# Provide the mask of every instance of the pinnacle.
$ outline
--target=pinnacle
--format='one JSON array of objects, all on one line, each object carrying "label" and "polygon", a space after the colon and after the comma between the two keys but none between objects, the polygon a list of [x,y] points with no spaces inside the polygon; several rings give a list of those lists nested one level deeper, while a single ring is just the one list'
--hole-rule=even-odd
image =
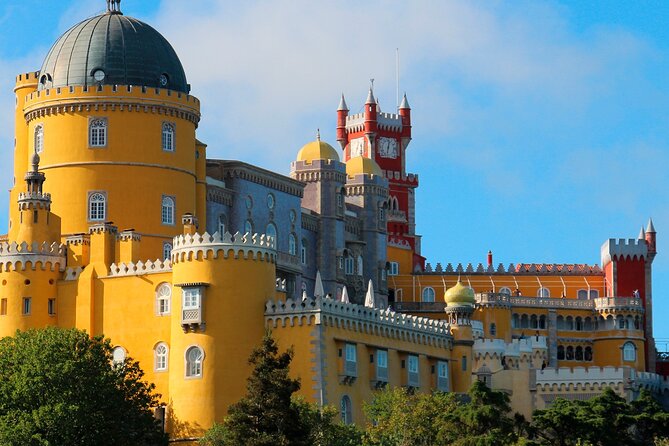
[{"label": "pinnacle", "polygon": [[648,233],[656,233],[653,223],[652,218],[649,218],[649,219],[646,231]]},{"label": "pinnacle", "polygon": [[349,111],[349,110],[345,101],[344,95],[342,92],[341,98],[337,111]]}]

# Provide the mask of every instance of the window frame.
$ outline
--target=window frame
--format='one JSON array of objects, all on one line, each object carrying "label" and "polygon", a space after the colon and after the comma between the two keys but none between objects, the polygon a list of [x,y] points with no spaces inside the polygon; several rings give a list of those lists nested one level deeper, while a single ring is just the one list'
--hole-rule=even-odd
[{"label": "window frame", "polygon": [[171,260],[171,253],[173,249],[173,245],[169,242],[164,242],[163,245],[163,260]]},{"label": "window frame", "polygon": [[32,311],[32,298],[30,297],[23,297],[22,300],[22,314],[23,316],[27,316],[31,315]]},{"label": "window frame", "polygon": [[542,298],[550,298],[551,294],[550,291],[551,290],[547,288],[542,286],[537,291],[537,297]]},{"label": "window frame", "polygon": [[108,119],[105,117],[90,117],[88,124],[88,147],[92,149],[106,148],[108,145]]},{"label": "window frame", "polygon": [[[169,283],[163,281],[156,289],[156,314],[159,316],[165,316],[171,314],[171,308],[172,288]],[[167,289],[168,293],[162,293]]]},{"label": "window frame", "polygon": [[352,403],[351,398],[347,395],[342,395],[340,402],[340,414],[341,420],[343,424],[353,424],[352,407]]},{"label": "window frame", "polygon": [[48,298],[47,305],[47,312],[49,316],[55,316],[57,312],[56,305],[56,298]]},{"label": "window frame", "polygon": [[637,358],[637,348],[635,344],[631,341],[627,341],[621,346],[622,352],[622,358],[624,362],[636,362]]},{"label": "window frame", "polygon": [[[205,356],[204,350],[200,346],[196,345],[190,345],[185,351],[184,355],[185,375],[184,373],[186,379],[201,379],[203,375],[203,364]],[[190,353],[196,351],[200,353],[199,357],[195,358],[191,357]]]},{"label": "window frame", "polygon": [[6,316],[8,311],[8,299],[6,298],[1,298],[0,301],[0,316]]},{"label": "window frame", "polygon": [[398,276],[399,274],[399,262],[391,261],[390,263],[389,261],[389,266],[388,275],[391,276]]},{"label": "window frame", "polygon": [[176,151],[176,124],[172,122],[163,121],[161,128],[161,147],[164,152],[172,153]]},{"label": "window frame", "polygon": [[[424,287],[422,291],[421,292],[421,302],[426,302],[431,303],[435,302],[436,297],[436,293],[433,287]],[[431,291],[431,300],[427,299],[426,301],[426,292],[429,294]]]},{"label": "window frame", "polygon": [[[108,199],[106,191],[88,191],[87,208],[87,212],[88,222],[104,222],[107,218],[108,212]],[[94,212],[93,207],[93,203],[98,203],[96,204],[102,203],[102,216],[98,217],[100,209],[95,210],[96,215],[93,215]],[[93,202],[93,198],[98,195],[103,199]]]},{"label": "window frame", "polygon": [[290,232],[288,240],[288,251],[290,255],[296,256],[297,254],[297,238],[295,234]]},{"label": "window frame", "polygon": [[[163,372],[168,371],[169,365],[169,348],[165,342],[159,342],[154,348],[154,371],[159,372]],[[160,348],[164,348],[164,353],[159,352]]]},{"label": "window frame", "polygon": [[[124,363],[127,357],[127,351],[124,347],[120,346],[115,346],[112,351],[112,363],[115,365],[120,365]],[[118,358],[117,356],[117,352],[121,352],[122,356],[122,358]]]},{"label": "window frame", "polygon": [[306,239],[302,239],[301,245],[300,248],[300,260],[302,265],[307,265],[307,244]]},{"label": "window frame", "polygon": [[34,127],[33,142],[34,146],[33,148],[34,153],[41,154],[44,150],[44,123],[39,123]]},{"label": "window frame", "polygon": [[175,219],[176,211],[176,198],[172,195],[162,195],[161,200],[161,224],[168,226],[175,226],[176,218]]}]

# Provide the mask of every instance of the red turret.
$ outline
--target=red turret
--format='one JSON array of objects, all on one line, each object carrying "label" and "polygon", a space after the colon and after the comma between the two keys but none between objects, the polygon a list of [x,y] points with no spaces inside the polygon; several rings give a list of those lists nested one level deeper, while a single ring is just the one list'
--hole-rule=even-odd
[{"label": "red turret", "polygon": [[399,114],[402,119],[402,137],[411,139],[411,109],[408,102],[407,97],[405,92],[402,101],[399,108]]},{"label": "red turret", "polygon": [[337,127],[336,132],[337,140],[340,144],[342,149],[343,150],[347,144],[346,131],[346,120],[349,111],[343,94],[342,93],[341,99],[339,105],[337,109]]},{"label": "red turret", "polygon": [[493,264],[493,255],[491,250],[489,250],[487,256],[487,266],[490,268]]},{"label": "red turret", "polygon": [[[371,88],[370,88],[368,96],[365,104],[364,117],[364,124],[365,134],[370,135],[376,133],[377,129],[377,117],[378,107]],[[370,137],[369,140],[373,142],[373,138]],[[368,157],[373,158],[372,155]]]},{"label": "red turret", "polygon": [[654,258],[657,253],[656,248],[656,232],[651,218],[648,223],[647,228],[645,232],[645,239],[648,245],[648,255]]}]

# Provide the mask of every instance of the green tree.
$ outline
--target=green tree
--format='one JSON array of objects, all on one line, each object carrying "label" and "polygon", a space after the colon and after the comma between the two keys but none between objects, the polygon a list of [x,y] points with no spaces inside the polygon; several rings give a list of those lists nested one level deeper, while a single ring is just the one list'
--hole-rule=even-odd
[{"label": "green tree", "polygon": [[253,371],[248,379],[246,396],[229,408],[229,414],[223,422],[212,427],[200,442],[201,446],[236,446],[240,445],[255,446],[301,446],[357,446],[361,444],[361,433],[353,426],[344,425],[336,422],[337,410],[331,407],[326,407],[321,410],[315,405],[294,397],[300,386],[300,381],[289,377],[289,366],[293,356],[292,348],[281,354],[269,330],[264,337],[260,346],[253,350],[249,362],[253,367]]},{"label": "green tree", "polygon": [[0,444],[9,446],[100,445],[136,445],[145,446],[167,444],[167,439],[153,418],[151,408],[157,406],[159,395],[154,393],[154,386],[143,381],[143,372],[137,363],[128,358],[122,364],[112,365],[112,346],[109,340],[98,337],[92,338],[83,331],[46,328],[21,332],[0,340]]},{"label": "green tree", "polygon": [[656,443],[662,443],[663,438],[666,445],[669,435],[669,414],[652,396],[648,391],[643,390],[637,400],[631,402],[631,412],[634,422],[633,435],[637,443],[645,445],[652,445]]}]

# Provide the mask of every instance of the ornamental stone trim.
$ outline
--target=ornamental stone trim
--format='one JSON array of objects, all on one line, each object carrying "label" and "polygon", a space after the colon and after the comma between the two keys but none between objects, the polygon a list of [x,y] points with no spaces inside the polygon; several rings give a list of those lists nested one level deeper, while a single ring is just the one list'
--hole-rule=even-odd
[{"label": "ornamental stone trim", "polygon": [[446,348],[452,346],[453,338],[450,332],[450,326],[446,321],[419,317],[394,312],[389,309],[382,310],[349,303],[344,303],[327,298],[312,298],[302,301],[288,299],[284,302],[279,300],[268,300],[265,308],[265,322],[273,327],[281,326],[286,327],[300,325],[324,325],[404,341]]},{"label": "ornamental stone trim", "polygon": [[163,273],[172,271],[172,266],[170,260],[163,260],[158,259],[154,261],[138,262],[120,263],[118,264],[112,263],[109,272],[108,277],[140,276],[145,275]]},{"label": "ornamental stone trim", "polygon": [[[57,270],[64,271],[66,266],[66,246],[62,244],[52,243],[53,244],[44,243],[40,244],[36,242],[32,244],[24,242],[18,245],[15,241],[11,243],[3,242],[0,245],[0,272],[14,270],[24,271],[28,269],[36,270],[39,263],[41,266],[41,270],[49,269],[51,271]],[[29,269],[27,264],[31,264]]]},{"label": "ornamental stone trim", "polygon": [[495,268],[493,265],[485,266],[481,263],[475,266],[471,263],[465,264],[460,263],[456,264],[448,263],[443,268],[439,262],[434,270],[432,264],[428,262],[424,271],[418,274],[431,275],[445,273],[465,273],[475,275],[479,274],[490,275],[506,275],[510,274],[519,275],[552,275],[561,276],[572,275],[581,276],[586,275],[591,276],[604,276],[604,272],[599,265],[573,264],[509,264],[507,268],[501,263]]},{"label": "ornamental stone trim", "polygon": [[265,259],[272,262],[276,262],[276,252],[274,239],[264,234],[241,234],[237,232],[234,236],[227,232],[222,236],[217,232],[212,235],[205,233],[192,235],[188,234],[178,236],[173,239],[173,246],[171,258],[172,264],[189,261],[197,258],[201,254],[202,259],[212,255],[215,260],[222,253],[224,258],[229,258],[231,251],[234,258],[254,259]]}]

